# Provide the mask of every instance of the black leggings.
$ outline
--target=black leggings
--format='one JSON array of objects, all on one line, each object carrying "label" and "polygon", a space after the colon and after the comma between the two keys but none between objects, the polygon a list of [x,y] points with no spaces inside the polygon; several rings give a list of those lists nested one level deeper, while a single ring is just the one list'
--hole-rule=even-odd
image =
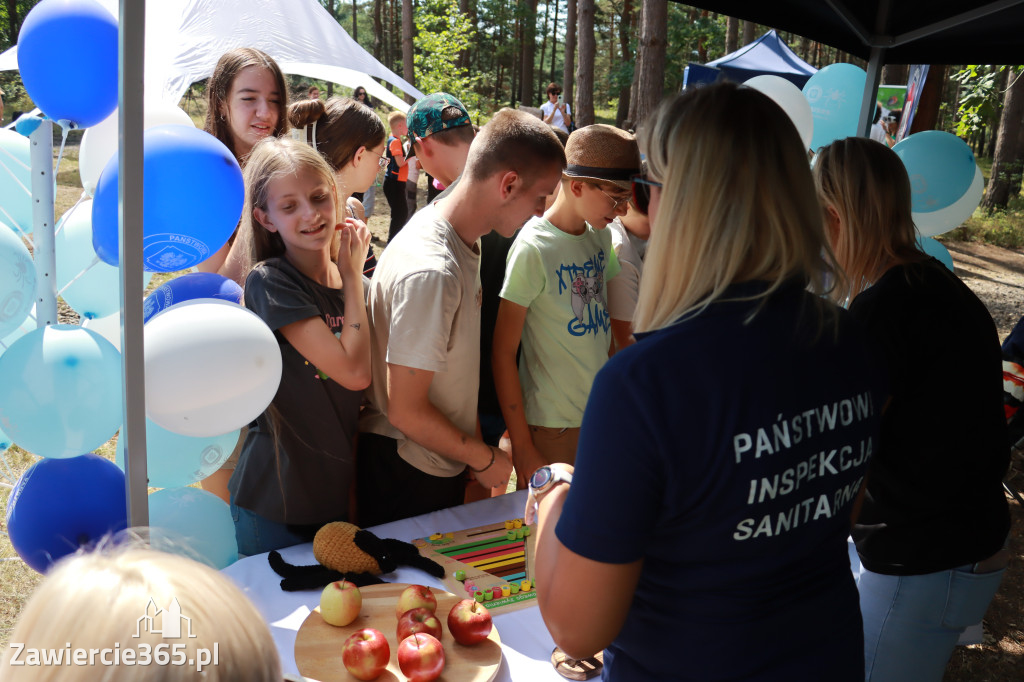
[{"label": "black leggings", "polygon": [[406,182],[400,182],[393,177],[389,176],[384,180],[383,190],[389,206],[391,214],[389,229],[389,242],[393,239],[406,223],[408,216],[408,201],[406,195]]}]

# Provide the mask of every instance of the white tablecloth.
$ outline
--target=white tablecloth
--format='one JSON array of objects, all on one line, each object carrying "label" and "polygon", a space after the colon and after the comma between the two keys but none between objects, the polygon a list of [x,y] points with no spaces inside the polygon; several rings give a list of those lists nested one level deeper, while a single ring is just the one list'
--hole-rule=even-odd
[{"label": "white tablecloth", "polygon": [[[266,553],[241,560],[223,570],[246,594],[256,605],[269,625],[280,655],[284,673],[298,674],[293,652],[296,633],[310,611],[319,604],[320,589],[286,593],[279,587],[280,577],[271,570]],[[536,605],[514,611],[494,614],[494,623],[502,639],[503,660],[496,680],[563,680],[550,665],[550,655],[554,645]],[[454,531],[522,516],[525,504],[526,491],[514,493],[446,510],[370,528],[380,538],[395,538],[408,541],[438,532]],[[420,584],[446,589],[440,581],[417,569],[401,568],[395,572],[381,576],[385,581]],[[311,542],[281,550],[284,560],[295,565],[315,564]]]}]

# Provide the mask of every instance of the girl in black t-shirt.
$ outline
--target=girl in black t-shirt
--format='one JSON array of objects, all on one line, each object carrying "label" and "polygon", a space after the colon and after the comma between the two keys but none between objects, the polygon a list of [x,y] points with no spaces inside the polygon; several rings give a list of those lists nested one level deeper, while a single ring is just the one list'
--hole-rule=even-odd
[{"label": "girl in black t-shirt", "polygon": [[[251,555],[307,541],[323,523],[350,517],[350,491],[354,481],[354,443],[361,393],[370,384],[370,345],[362,270],[371,235],[363,222],[340,214],[334,170],[318,152],[301,141],[271,138],[256,145],[245,168],[246,199],[239,239],[248,259],[244,304],[272,328],[282,349],[282,380],[275,399],[249,430],[229,489],[240,554]],[[332,243],[336,240],[337,257],[332,259]]]},{"label": "girl in black t-shirt", "polygon": [[883,417],[880,445],[871,462],[864,503],[853,532],[861,562],[858,583],[865,635],[866,680],[940,681],[952,651],[965,627],[980,621],[998,587],[1009,556],[1003,547],[1009,528],[1008,506],[1000,484],[1009,461],[1002,402],[1001,356],[995,325],[981,301],[947,268],[918,249],[911,210],[911,187],[904,165],[892,151],[868,138],[850,138],[830,144],[817,155],[814,174],[831,245],[848,278],[838,284],[835,294],[864,325],[890,380],[889,402]]}]

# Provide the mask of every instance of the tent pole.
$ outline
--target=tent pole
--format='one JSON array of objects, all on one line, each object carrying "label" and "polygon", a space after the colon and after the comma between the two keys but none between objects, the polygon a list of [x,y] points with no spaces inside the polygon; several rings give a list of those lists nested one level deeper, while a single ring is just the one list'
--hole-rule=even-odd
[{"label": "tent pole", "polygon": [[135,0],[120,0],[119,47],[119,207],[120,281],[123,419],[120,437],[124,442],[127,499],[129,526],[145,526],[149,525],[146,441],[144,361],[141,284],[143,277],[143,151],[145,12],[146,3]]},{"label": "tent pole", "polygon": [[53,164],[53,122],[45,118],[29,136],[30,146],[31,189],[33,202],[33,256],[37,279],[35,305],[37,329],[58,323],[55,248],[54,189]]},{"label": "tent pole", "polygon": [[863,137],[869,137],[876,106],[876,95],[880,83],[881,71],[885,58],[886,48],[872,47],[869,59],[858,126],[858,134]]}]

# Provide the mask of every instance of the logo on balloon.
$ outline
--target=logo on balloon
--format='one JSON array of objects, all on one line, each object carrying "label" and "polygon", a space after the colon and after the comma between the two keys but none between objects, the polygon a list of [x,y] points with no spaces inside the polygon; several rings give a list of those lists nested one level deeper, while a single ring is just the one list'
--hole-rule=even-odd
[{"label": "logo on balloon", "polygon": [[808,88],[805,94],[809,102],[813,103],[820,99],[822,94],[822,89],[818,86],[813,86]]},{"label": "logo on balloon", "polygon": [[169,272],[185,268],[192,264],[206,259],[210,253],[210,249],[205,243],[184,235],[166,234],[148,236],[144,240],[144,262],[146,269],[159,272]]}]

